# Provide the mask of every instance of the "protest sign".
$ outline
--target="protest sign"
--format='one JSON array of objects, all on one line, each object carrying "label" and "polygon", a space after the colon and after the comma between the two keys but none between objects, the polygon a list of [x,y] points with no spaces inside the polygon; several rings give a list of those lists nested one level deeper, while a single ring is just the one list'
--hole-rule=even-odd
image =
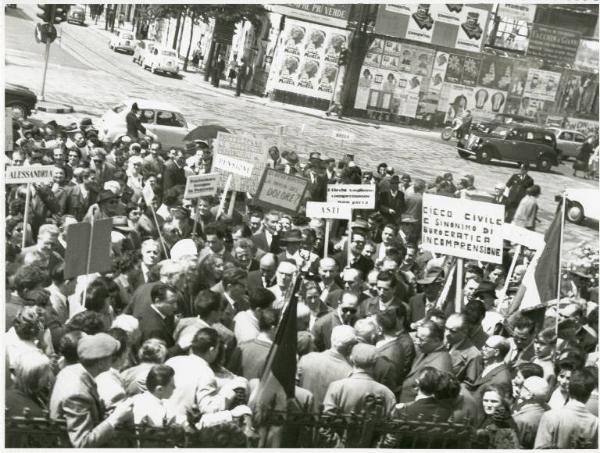
[{"label": "protest sign", "polygon": [[503,239],[521,245],[534,250],[542,249],[545,245],[544,235],[513,224],[505,223],[503,226]]},{"label": "protest sign", "polygon": [[339,219],[348,220],[351,215],[351,206],[347,204],[343,204],[326,202],[316,202],[308,201],[306,204],[306,216],[310,218]]},{"label": "protest sign", "polygon": [[98,272],[106,272],[111,270],[112,266],[112,261],[110,256],[111,242],[112,219],[110,218],[96,221],[92,223],[84,222],[69,225],[67,228],[65,259],[65,268],[64,275],[65,279],[71,279],[81,275],[85,275]]},{"label": "protest sign", "polygon": [[296,214],[301,206],[301,202],[307,189],[308,183],[307,179],[283,173],[267,167],[264,173],[257,191],[255,199],[256,203],[265,207]]},{"label": "protest sign", "polygon": [[424,249],[433,252],[440,253],[461,258],[471,259],[498,264],[502,263],[504,220],[504,205],[461,199],[457,199],[430,194],[423,194],[422,241]]},{"label": "protest sign", "polygon": [[5,183],[8,184],[41,183],[50,182],[52,179],[52,174],[55,167],[51,165],[49,166],[10,166],[6,168],[5,177]]},{"label": "protest sign", "polygon": [[231,190],[236,191],[247,192],[254,196],[256,192],[268,159],[268,147],[264,140],[247,135],[228,134],[219,132],[215,142],[215,154],[213,160],[213,171],[220,174],[219,187],[224,187],[228,176],[232,174]]},{"label": "protest sign", "polygon": [[347,141],[345,142],[353,141],[355,137],[354,134],[341,130],[335,130],[332,135],[333,138],[340,140]]},{"label": "protest sign", "polygon": [[212,196],[216,195],[219,175],[215,173],[211,173],[209,174],[192,175],[187,177],[184,195],[184,199],[192,199],[207,196]]},{"label": "protest sign", "polygon": [[332,203],[345,204],[349,205],[354,209],[375,209],[375,195],[376,185],[346,184],[334,184],[327,187],[327,202]]}]

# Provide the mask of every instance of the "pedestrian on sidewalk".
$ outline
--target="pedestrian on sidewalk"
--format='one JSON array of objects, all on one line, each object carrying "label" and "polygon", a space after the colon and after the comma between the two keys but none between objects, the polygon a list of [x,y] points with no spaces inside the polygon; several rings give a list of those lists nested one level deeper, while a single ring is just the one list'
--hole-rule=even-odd
[{"label": "pedestrian on sidewalk", "polygon": [[233,80],[238,76],[237,71],[238,67],[237,60],[237,56],[234,56],[233,60],[231,62],[230,61],[228,74],[229,86],[231,88],[233,84]]},{"label": "pedestrian on sidewalk", "polygon": [[213,86],[218,88],[219,86],[219,82],[225,69],[225,62],[222,56],[220,55],[219,54],[217,63],[213,66],[212,71],[212,81],[211,81]]},{"label": "pedestrian on sidewalk", "polygon": [[244,88],[250,73],[250,68],[247,63],[246,58],[242,58],[242,62],[238,69],[237,79],[236,84],[236,93],[235,95],[239,97],[242,92],[244,92]]}]

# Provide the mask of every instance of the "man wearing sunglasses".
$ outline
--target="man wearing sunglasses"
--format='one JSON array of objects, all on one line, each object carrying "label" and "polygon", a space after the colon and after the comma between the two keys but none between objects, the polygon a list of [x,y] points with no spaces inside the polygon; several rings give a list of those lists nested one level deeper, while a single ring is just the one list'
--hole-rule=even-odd
[{"label": "man wearing sunglasses", "polygon": [[358,295],[351,291],[344,290],[339,304],[335,310],[325,315],[317,320],[313,328],[313,333],[315,340],[315,345],[319,351],[323,351],[331,347],[330,337],[333,330],[336,326],[343,325],[353,326],[358,317],[359,300]]}]

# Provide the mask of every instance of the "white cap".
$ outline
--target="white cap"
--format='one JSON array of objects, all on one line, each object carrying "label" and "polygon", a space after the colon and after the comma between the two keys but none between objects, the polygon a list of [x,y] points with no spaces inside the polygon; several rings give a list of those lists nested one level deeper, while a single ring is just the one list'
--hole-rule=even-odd
[{"label": "white cap", "polygon": [[178,261],[187,256],[198,256],[198,251],[195,242],[191,239],[182,239],[172,246],[170,254],[172,261]]}]

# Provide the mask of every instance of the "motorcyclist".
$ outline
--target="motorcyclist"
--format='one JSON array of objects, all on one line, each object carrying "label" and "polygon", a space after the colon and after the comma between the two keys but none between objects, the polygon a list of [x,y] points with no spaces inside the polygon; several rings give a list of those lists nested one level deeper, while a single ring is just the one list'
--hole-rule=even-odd
[{"label": "motorcyclist", "polygon": [[456,132],[456,138],[460,139],[469,132],[472,122],[473,118],[470,110],[466,110],[456,117],[454,125],[454,128]]}]

